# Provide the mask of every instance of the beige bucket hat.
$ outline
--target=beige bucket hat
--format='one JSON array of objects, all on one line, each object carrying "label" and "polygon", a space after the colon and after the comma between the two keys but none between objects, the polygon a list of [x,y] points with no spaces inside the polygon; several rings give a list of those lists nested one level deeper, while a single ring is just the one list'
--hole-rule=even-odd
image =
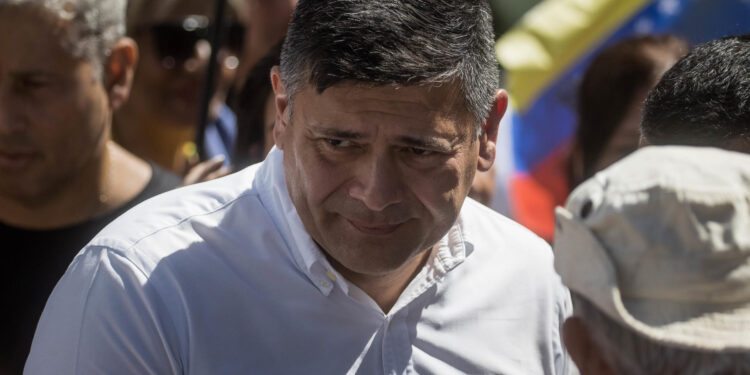
[{"label": "beige bucket hat", "polygon": [[572,291],[587,299],[615,321],[658,343],[699,350],[750,351],[750,155],[710,148],[657,146],[641,149],[588,180],[572,193],[565,207],[556,209],[555,266],[563,281]]}]

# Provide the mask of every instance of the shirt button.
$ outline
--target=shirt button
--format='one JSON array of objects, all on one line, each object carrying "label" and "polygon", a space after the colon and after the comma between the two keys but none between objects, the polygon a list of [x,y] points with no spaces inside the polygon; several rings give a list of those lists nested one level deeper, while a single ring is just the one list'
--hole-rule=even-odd
[{"label": "shirt button", "polygon": [[332,281],[336,281],[337,279],[336,275],[330,270],[326,270],[326,276]]},{"label": "shirt button", "polygon": [[323,288],[327,288],[325,289],[332,287],[332,283],[324,279],[320,279],[318,282],[318,285]]}]

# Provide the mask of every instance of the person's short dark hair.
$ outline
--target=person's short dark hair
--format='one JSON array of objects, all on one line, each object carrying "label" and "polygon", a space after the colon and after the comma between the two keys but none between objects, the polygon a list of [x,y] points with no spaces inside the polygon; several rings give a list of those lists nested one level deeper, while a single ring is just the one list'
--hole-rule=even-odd
[{"label": "person's short dark hair", "polygon": [[616,43],[604,50],[594,58],[587,68],[578,91],[577,108],[578,121],[571,159],[575,160],[576,166],[570,165],[570,186],[574,187],[597,172],[597,163],[609,141],[614,135],[634,101],[653,86],[668,67],[687,52],[688,44],[673,35],[644,35],[626,39]]},{"label": "person's short dark hair", "polygon": [[494,37],[490,7],[486,0],[455,1],[451,0],[300,0],[294,13],[281,54],[281,76],[291,98],[309,83],[320,93],[332,86],[345,81],[374,86],[395,85],[399,86],[456,84],[459,93],[464,99],[467,111],[475,121],[479,130],[488,113],[499,85],[499,75],[494,53]]},{"label": "person's short dark hair", "polygon": [[671,144],[720,147],[725,148],[736,142],[750,143],[750,33],[739,36],[733,36],[709,42],[698,46],[666,72],[660,81],[650,93],[646,101],[641,129],[644,139],[647,143],[656,145]]}]

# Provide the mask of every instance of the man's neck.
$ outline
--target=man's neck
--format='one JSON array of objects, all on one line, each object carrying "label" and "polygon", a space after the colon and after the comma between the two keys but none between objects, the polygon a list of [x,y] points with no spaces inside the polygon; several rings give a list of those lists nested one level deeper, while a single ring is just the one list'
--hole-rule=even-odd
[{"label": "man's neck", "polygon": [[104,147],[102,154],[89,161],[76,175],[57,185],[52,189],[34,197],[17,198],[0,196],[0,219],[7,224],[21,228],[40,230],[61,228],[77,224],[112,211],[128,202],[143,189],[151,177],[151,170],[148,164],[128,153],[110,140]]},{"label": "man's neck", "polygon": [[350,282],[358,287],[375,301],[381,309],[386,314],[391,310],[398,300],[400,296],[409,284],[422,269],[429,258],[431,253],[430,249],[419,253],[411,258],[403,265],[398,269],[383,275],[365,275],[353,272],[347,269],[328,256],[332,266]]}]

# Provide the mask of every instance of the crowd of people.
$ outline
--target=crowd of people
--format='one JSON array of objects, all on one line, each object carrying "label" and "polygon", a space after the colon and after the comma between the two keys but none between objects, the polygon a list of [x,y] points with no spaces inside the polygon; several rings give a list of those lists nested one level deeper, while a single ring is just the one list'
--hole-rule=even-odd
[{"label": "crowd of people", "polygon": [[490,201],[499,124],[508,106],[508,92],[501,90],[490,7],[486,1],[400,0],[227,0],[225,14],[218,21],[214,2],[201,0],[0,0],[0,141],[0,232],[6,256],[0,271],[0,288],[6,296],[0,338],[0,374],[185,374],[192,373],[431,374],[750,375],[750,110],[750,34],[730,36],[692,47],[673,35],[644,35],[616,42],[592,60],[577,91],[578,126],[567,166],[571,195],[555,212],[556,230],[552,245],[482,204]]}]

